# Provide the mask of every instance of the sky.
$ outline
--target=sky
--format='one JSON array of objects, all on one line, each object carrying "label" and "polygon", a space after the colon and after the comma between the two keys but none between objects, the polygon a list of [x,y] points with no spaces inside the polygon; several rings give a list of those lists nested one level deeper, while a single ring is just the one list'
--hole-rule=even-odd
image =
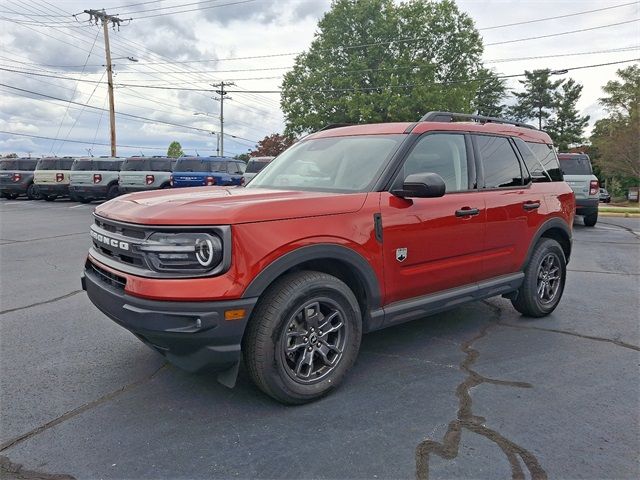
[{"label": "sky", "polygon": [[[102,28],[90,24],[84,9],[105,9],[108,14],[134,19],[109,32],[113,61],[118,155],[163,155],[172,140],[180,141],[186,154],[215,155],[220,134],[220,104],[215,93],[144,88],[150,86],[209,90],[217,81],[236,82],[224,103],[224,154],[231,155],[245,153],[266,135],[284,130],[279,94],[245,93],[254,90],[278,90],[284,73],[293,65],[296,53],[307,50],[317,31],[317,22],[330,7],[330,0],[103,0],[0,0],[0,154],[77,156],[109,154],[109,122],[105,68],[105,52]],[[575,0],[457,0],[458,7],[472,17],[485,42],[484,62],[500,74],[509,75],[540,68],[558,70],[640,58],[640,2]],[[590,115],[592,123],[606,114],[598,103],[603,84],[615,78],[615,71],[632,63],[573,70],[556,78],[573,78],[585,87],[578,105],[582,114]],[[514,26],[490,28],[507,24],[578,13],[615,6],[621,7]],[[518,79],[510,79],[507,87],[518,89]],[[578,33],[555,34],[587,29]],[[546,38],[519,40],[550,35]]]}]

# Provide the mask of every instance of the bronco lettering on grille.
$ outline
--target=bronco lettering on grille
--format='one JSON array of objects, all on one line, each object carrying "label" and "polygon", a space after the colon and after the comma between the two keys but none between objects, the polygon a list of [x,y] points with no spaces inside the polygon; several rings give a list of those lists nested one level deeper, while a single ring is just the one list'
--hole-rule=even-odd
[{"label": "bronco lettering on grille", "polygon": [[95,231],[91,231],[91,235],[97,242],[102,243],[106,245],[122,249],[123,250],[129,250],[129,243],[110,238],[105,235],[99,234]]}]

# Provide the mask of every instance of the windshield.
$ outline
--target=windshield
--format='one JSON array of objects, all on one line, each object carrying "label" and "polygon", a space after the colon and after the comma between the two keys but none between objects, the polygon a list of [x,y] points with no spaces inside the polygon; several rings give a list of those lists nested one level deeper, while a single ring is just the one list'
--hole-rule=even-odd
[{"label": "windshield", "polygon": [[364,135],[313,139],[300,142],[281,154],[257,175],[246,188],[268,188],[292,190],[342,192],[346,193],[367,191],[371,188],[389,159],[397,149],[406,136],[402,135]]},{"label": "windshield", "polygon": [[245,173],[256,173],[263,169],[264,167],[270,163],[270,161],[266,160],[249,160],[246,167]]},{"label": "windshield", "polygon": [[588,155],[573,155],[571,156],[559,156],[560,163],[562,171],[566,175],[591,175],[592,171],[590,161]]},{"label": "windshield", "polygon": [[224,171],[224,162],[213,162],[209,160],[205,160],[196,158],[187,158],[185,159],[179,159],[176,164],[174,171],[177,172],[219,172]]}]

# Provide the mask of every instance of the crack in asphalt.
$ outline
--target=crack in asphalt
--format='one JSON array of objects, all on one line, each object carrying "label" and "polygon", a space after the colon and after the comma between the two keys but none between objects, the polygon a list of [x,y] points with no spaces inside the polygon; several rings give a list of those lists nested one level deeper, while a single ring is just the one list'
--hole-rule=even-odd
[{"label": "crack in asphalt", "polygon": [[165,368],[168,364],[166,362],[149,375],[133,382],[125,385],[92,401],[82,405],[61,415],[50,421],[14,438],[7,441],[0,445],[0,453],[47,430],[100,405],[107,402],[136,387],[151,380]]},{"label": "crack in asphalt", "polygon": [[637,238],[640,238],[640,234],[639,234],[631,228],[616,224],[600,221],[601,224],[603,224],[616,227],[625,230],[633,235]]},{"label": "crack in asphalt", "polygon": [[531,478],[535,480],[547,480],[547,474],[537,459],[532,453],[485,425],[486,419],[473,414],[472,407],[471,389],[485,383],[520,388],[534,388],[530,383],[495,379],[482,376],[471,368],[480,355],[479,351],[472,348],[473,344],[487,335],[490,329],[498,325],[501,312],[500,308],[491,304],[483,302],[490,307],[496,317],[496,321],[489,323],[483,327],[477,335],[462,344],[459,350],[466,355],[460,364],[459,369],[468,375],[456,388],[456,396],[459,401],[459,406],[456,419],[450,422],[441,443],[431,440],[425,440],[416,447],[415,457],[416,465],[416,479],[423,480],[429,479],[429,462],[431,454],[435,454],[444,459],[451,460],[458,456],[462,433],[464,429],[482,436],[494,443],[502,450],[510,464],[513,478],[518,480],[526,478],[520,459],[526,467]]},{"label": "crack in asphalt", "polygon": [[11,240],[7,243],[1,245],[10,245],[16,243],[26,243],[40,241],[67,237],[81,235],[87,235],[87,231],[82,231],[84,232],[79,232],[61,235],[31,239],[21,240]]},{"label": "crack in asphalt", "polygon": [[441,363],[428,360],[421,358],[397,354],[390,354],[379,352],[372,350],[361,350],[362,353],[366,353],[383,357],[387,358],[402,359],[410,360],[415,361],[420,363],[424,363],[445,368],[450,368],[454,369],[457,368],[456,365]]},{"label": "crack in asphalt", "polygon": [[51,474],[33,471],[29,470],[25,470],[21,464],[13,463],[5,456],[0,456],[0,478],[4,479],[29,480],[75,480],[75,477],[65,474]]},{"label": "crack in asphalt", "polygon": [[563,334],[580,338],[590,340],[611,343],[617,346],[637,351],[640,351],[640,347],[620,340],[588,335],[586,335],[568,331],[556,329],[525,325],[518,325],[501,322],[498,322],[499,325],[512,328],[542,331],[546,332]]},{"label": "crack in asphalt", "polygon": [[0,315],[6,314],[39,306],[47,304],[52,303],[68,298],[78,294],[79,293],[83,292],[83,290],[76,290],[71,292],[55,298],[43,301],[33,303],[25,306],[12,308],[13,309],[8,309],[0,311]]},{"label": "crack in asphalt", "polygon": [[640,276],[640,273],[618,272],[607,271],[585,270],[571,269],[567,269],[567,271],[571,272],[586,273],[605,274],[612,275],[633,276]]}]

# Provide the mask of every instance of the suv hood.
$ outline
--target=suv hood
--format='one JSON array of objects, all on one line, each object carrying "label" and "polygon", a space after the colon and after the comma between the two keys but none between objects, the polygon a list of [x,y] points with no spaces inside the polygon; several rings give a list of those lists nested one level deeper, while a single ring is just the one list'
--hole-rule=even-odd
[{"label": "suv hood", "polygon": [[107,219],[138,224],[157,225],[226,225],[318,216],[342,214],[357,211],[363,206],[367,193],[341,194],[334,193],[273,190],[256,188],[250,189],[239,187],[197,187],[172,190],[133,193],[119,197],[97,207],[95,213]]}]

